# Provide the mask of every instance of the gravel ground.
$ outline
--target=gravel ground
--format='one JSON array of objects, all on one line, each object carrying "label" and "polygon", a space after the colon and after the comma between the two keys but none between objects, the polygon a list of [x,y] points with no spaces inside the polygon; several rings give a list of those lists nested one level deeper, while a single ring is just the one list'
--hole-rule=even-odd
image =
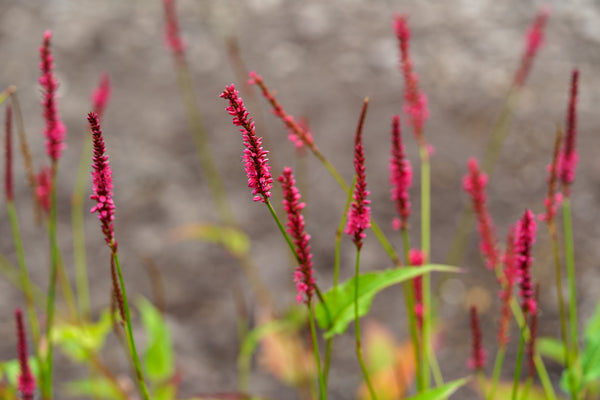
[{"label": "gravel ground", "polygon": [[[389,198],[387,171],[390,117],[401,110],[403,83],[397,66],[398,50],[391,26],[393,12],[409,13],[413,36],[412,51],[423,90],[428,94],[431,115],[425,134],[436,150],[432,163],[432,260],[443,262],[466,198],[460,187],[469,156],[481,157],[522,52],[524,32],[542,3],[530,1],[461,0],[444,2],[335,0],[294,2],[282,0],[215,1],[183,0],[177,2],[195,89],[216,160],[239,222],[253,240],[252,253],[263,277],[281,306],[294,302],[288,253],[265,207],[251,201],[240,161],[242,145],[218,95],[225,85],[238,80],[226,52],[225,38],[237,37],[245,65],[261,74],[290,114],[307,117],[319,147],[348,181],[352,175],[352,139],[364,95],[372,99],[365,127],[366,168],[375,219],[399,246],[399,237],[390,230],[394,210]],[[172,60],[164,45],[161,2],[148,0],[0,1],[0,88],[17,85],[36,167],[47,163],[40,131],[43,125],[38,84],[38,49],[44,30],[52,29],[61,114],[68,129],[67,150],[61,160],[58,185],[59,239],[68,266],[73,256],[69,220],[70,199],[86,129],[89,96],[103,70],[109,73],[115,90],[103,126],[114,173],[116,213],[115,227],[130,293],[153,296],[143,258],[151,258],[160,270],[166,293],[166,316],[172,328],[178,365],[183,375],[182,394],[235,390],[237,381],[236,363],[237,345],[235,308],[232,293],[239,290],[254,305],[246,280],[231,257],[215,245],[173,240],[173,229],[194,222],[216,222],[214,208],[197,158],[176,83]],[[582,320],[591,314],[598,299],[600,247],[596,245],[600,228],[599,200],[600,159],[596,157],[600,121],[595,116],[600,81],[595,73],[600,63],[600,6],[591,0],[552,1],[546,41],[521,96],[498,165],[489,183],[490,208],[501,238],[526,207],[542,212],[546,175],[556,124],[564,121],[570,72],[575,65],[581,69],[578,143],[580,160],[573,198],[578,274],[578,298]],[[485,345],[494,346],[498,310],[495,283],[478,256],[477,238],[473,235],[462,265],[469,272],[443,285],[440,306],[443,328],[439,360],[448,380],[464,376],[469,349],[467,307],[474,300],[482,306]],[[325,288],[332,282],[332,244],[345,196],[314,157],[306,157],[306,220],[312,239],[317,281]],[[45,236],[31,214],[30,195],[19,155],[16,161],[16,194],[29,265],[35,282],[46,283],[48,258]],[[108,254],[94,216],[85,218],[93,309],[96,314],[108,304]],[[540,225],[534,274],[546,288],[541,294],[542,335],[558,335],[556,301],[547,233]],[[330,394],[333,399],[353,399],[360,375],[348,333],[336,345]],[[275,163],[298,165],[284,130],[261,100],[258,129],[267,134]],[[2,358],[14,357],[12,308],[23,303],[22,295],[5,280],[0,280],[0,329]],[[402,308],[400,291],[390,289],[375,300],[370,320],[384,321],[398,339],[405,336],[401,318],[389,318]],[[299,397],[267,373],[256,369],[252,376],[252,392],[281,400]],[[389,267],[389,262],[370,233],[362,257],[364,271]],[[6,214],[0,212],[0,253],[16,261]],[[354,248],[348,239],[343,242],[342,277],[352,274]],[[60,358],[58,382],[78,375],[78,368]],[[406,129],[407,151],[416,169],[417,153],[410,132]],[[107,363],[124,366],[116,351],[107,352]],[[477,398],[468,387],[454,398]],[[560,369],[550,365],[551,377],[558,382]],[[412,191],[417,216],[418,183]],[[413,229],[413,243],[418,243],[418,229]]]}]

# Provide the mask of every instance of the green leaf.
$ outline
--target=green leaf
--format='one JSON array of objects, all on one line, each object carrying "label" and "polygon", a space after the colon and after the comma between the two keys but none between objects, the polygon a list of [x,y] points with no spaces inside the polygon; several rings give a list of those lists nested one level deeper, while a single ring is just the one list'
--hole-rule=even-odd
[{"label": "green leaf", "polygon": [[218,225],[206,223],[196,223],[178,228],[175,232],[175,236],[179,239],[192,239],[216,243],[222,246],[228,251],[234,255],[238,256],[242,256],[246,255],[250,247],[250,239],[244,232],[238,229],[229,227],[223,227]]},{"label": "green leaf", "polygon": [[69,382],[64,386],[69,396],[88,397],[99,399],[116,400],[120,400],[121,398],[118,390],[113,383],[103,378],[92,378],[88,379]]},{"label": "green leaf", "polygon": [[172,344],[168,328],[160,312],[146,299],[140,298],[136,304],[140,312],[143,325],[147,334],[147,345],[144,354],[143,361],[146,373],[151,380],[155,382],[159,382],[172,376],[174,369],[174,365]]},{"label": "green leaf", "polygon": [[52,341],[56,344],[70,357],[74,360],[80,362],[87,360],[90,353],[96,353],[101,349],[107,336],[112,328],[110,313],[105,310],[102,314],[98,322],[84,325],[61,324],[55,326],[52,333]]},{"label": "green leaf", "polygon": [[463,378],[448,383],[440,387],[432,389],[427,390],[415,396],[406,400],[438,400],[445,399],[451,395],[462,386],[468,382],[469,378]]},{"label": "green leaf", "polygon": [[543,356],[549,358],[562,365],[565,363],[564,356],[564,345],[562,341],[554,338],[548,337],[541,337],[536,340],[536,347],[538,352]]},{"label": "green leaf", "polygon": [[[429,264],[418,267],[405,267],[398,269],[390,269],[382,271],[370,272],[359,275],[359,291],[358,295],[359,311],[359,316],[365,315],[369,310],[373,299],[376,294],[387,287],[403,282],[432,271],[459,272],[459,268],[443,265]],[[354,320],[355,276],[340,285],[335,289],[329,289],[324,295],[329,314],[325,310],[323,303],[318,303],[315,310],[317,321],[320,327],[328,331],[323,335],[328,338],[345,331],[349,323]],[[331,316],[331,322],[328,321]]]},{"label": "green leaf", "polygon": [[154,400],[171,400],[175,399],[176,391],[176,389],[174,385],[170,384],[165,384],[167,385],[160,385],[154,390],[152,398]]}]

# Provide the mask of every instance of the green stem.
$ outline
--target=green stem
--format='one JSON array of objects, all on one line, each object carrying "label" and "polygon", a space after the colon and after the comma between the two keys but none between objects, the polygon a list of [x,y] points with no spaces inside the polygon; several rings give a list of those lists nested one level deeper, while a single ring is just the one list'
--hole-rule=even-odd
[{"label": "green stem", "polygon": [[578,339],[577,314],[576,282],[574,252],[574,242],[570,202],[570,198],[566,196],[563,201],[562,205],[563,213],[564,243],[565,241],[565,258],[569,299],[569,313],[571,349],[574,359],[577,359],[578,349]]},{"label": "green stem", "polygon": [[525,342],[524,336],[524,329],[521,329],[518,351],[517,355],[517,359],[515,367],[512,392],[511,399],[513,400],[517,400],[517,396],[520,377],[521,367],[523,355],[524,346]]},{"label": "green stem", "polygon": [[528,377],[526,380],[524,389],[523,390],[520,400],[528,400],[529,398],[529,394],[531,387],[533,383],[533,379],[532,377]]},{"label": "green stem", "polygon": [[73,240],[73,251],[76,279],[77,298],[80,315],[84,321],[89,321],[91,307],[90,302],[85,243],[84,214],[83,206],[89,173],[89,163],[92,157],[93,148],[91,135],[87,135],[84,144],[82,148],[75,186],[71,199],[72,232]]},{"label": "green stem", "polygon": [[494,400],[497,387],[506,351],[505,346],[499,348],[497,353],[493,371],[492,376],[491,387],[487,396],[487,400]]},{"label": "green stem", "polygon": [[314,318],[313,311],[310,300],[307,305],[309,310],[309,319],[313,349],[317,369],[320,391],[320,400],[327,400],[327,385],[325,377],[321,368],[320,355],[319,351]]},{"label": "green stem", "polygon": [[129,346],[130,354],[133,363],[140,392],[144,400],[151,400],[145,382],[133,334],[128,298],[118,255],[117,251],[112,251],[112,257],[114,258],[116,269],[118,274],[119,284],[122,292],[126,321],[126,332]]},{"label": "green stem", "polygon": [[372,400],[377,400],[376,394],[372,385],[368,371],[364,362],[361,341],[358,299],[359,295],[359,277],[360,255],[360,249],[357,245],[355,272],[355,294],[354,303],[355,325],[356,354],[366,383]]},{"label": "green stem", "polygon": [[278,217],[270,202],[268,198],[264,197],[265,203],[267,206],[280,231],[293,254],[296,260],[299,261],[294,244],[285,229],[285,228]]}]

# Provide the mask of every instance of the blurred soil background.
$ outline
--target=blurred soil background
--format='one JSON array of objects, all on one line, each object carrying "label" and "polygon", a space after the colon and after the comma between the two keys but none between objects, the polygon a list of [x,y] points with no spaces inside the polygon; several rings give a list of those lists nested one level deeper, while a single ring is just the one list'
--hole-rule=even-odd
[{"label": "blurred soil background", "polygon": [[[289,113],[307,118],[318,146],[349,182],[353,175],[352,144],[363,96],[371,97],[364,133],[367,175],[374,217],[399,250],[401,237],[390,228],[395,209],[389,198],[388,167],[391,116],[402,111],[403,81],[398,66],[398,45],[392,29],[393,13],[408,13],[413,34],[412,53],[422,89],[428,96],[431,117],[426,126],[426,137],[436,150],[432,162],[432,261],[444,262],[461,212],[469,200],[461,188],[469,156],[481,157],[523,51],[525,31],[543,4],[534,0],[393,1],[178,0],[177,10],[204,122],[238,221],[252,239],[252,253],[280,309],[295,302],[291,266],[286,246],[264,205],[252,201],[241,162],[242,141],[218,96],[227,83],[239,83],[227,52],[226,39],[237,38],[245,65],[261,74]],[[251,310],[257,308],[245,278],[232,257],[214,244],[176,240],[173,232],[182,225],[218,221],[197,157],[177,87],[171,54],[165,48],[161,0],[0,1],[0,89],[16,84],[36,168],[48,164],[43,144],[37,51],[44,31],[50,28],[59,90],[59,110],[68,129],[66,150],[60,162],[58,188],[59,238],[68,269],[72,273],[72,245],[70,227],[70,199],[86,130],[85,114],[90,110],[90,96],[102,72],[109,72],[114,91],[102,125],[113,170],[116,211],[115,228],[129,295],[154,297],[144,259],[150,259],[159,269],[165,289],[166,313],[175,344],[177,364],[183,377],[182,395],[236,390],[238,346],[234,292],[241,292]],[[580,320],[587,319],[599,298],[600,160],[597,156],[599,121],[600,5],[593,1],[551,1],[552,14],[546,28],[546,39],[520,98],[497,169],[489,180],[489,206],[501,240],[526,207],[542,213],[546,186],[546,166],[550,160],[556,125],[564,123],[571,69],[577,65],[581,72],[578,145],[580,160],[573,196]],[[484,340],[491,360],[495,354],[498,312],[497,285],[480,258],[475,226],[461,266],[468,272],[440,284],[439,305],[442,327],[438,357],[447,381],[464,376],[470,347],[468,305],[477,303],[483,316]],[[324,288],[331,286],[334,237],[346,196],[322,166],[309,153],[302,180],[307,228],[312,237],[317,282]],[[50,261],[44,229],[36,225],[21,156],[15,159],[16,199],[32,279],[45,288]],[[559,336],[555,287],[547,229],[540,223],[533,275],[542,285],[540,335]],[[86,215],[86,238],[94,315],[109,305],[109,254],[94,215]],[[352,336],[349,331],[335,343],[330,398],[353,399],[360,380]],[[251,114],[260,113],[258,132],[267,136],[272,158],[279,167],[300,165],[283,126],[270,112],[266,102],[260,99],[260,109],[248,107]],[[389,289],[376,298],[368,320],[383,322],[399,341],[407,338],[400,287]],[[0,283],[0,358],[15,357],[12,310],[24,304],[22,294],[4,279]],[[251,377],[252,393],[280,400],[297,399],[297,394],[257,367]],[[419,244],[418,156],[410,128],[404,125],[405,144],[416,173],[413,190],[412,243]],[[370,232],[362,256],[363,271],[390,268],[391,264]],[[16,262],[7,214],[0,212],[0,253]],[[80,376],[82,369],[57,355],[58,383]],[[342,280],[353,274],[354,245],[345,237],[342,249]],[[105,356],[107,363],[127,372],[119,347],[112,340]],[[507,378],[516,348],[515,330],[505,370]],[[560,368],[548,362],[551,378],[558,383]],[[455,398],[477,398],[473,390],[466,387]]]}]

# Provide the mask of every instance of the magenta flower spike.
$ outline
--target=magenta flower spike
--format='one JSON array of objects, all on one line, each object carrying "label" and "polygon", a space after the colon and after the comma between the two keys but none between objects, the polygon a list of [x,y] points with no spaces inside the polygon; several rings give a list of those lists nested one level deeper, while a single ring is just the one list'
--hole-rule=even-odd
[{"label": "magenta flower spike", "polygon": [[480,234],[480,250],[485,260],[488,269],[493,270],[499,262],[500,258],[494,231],[495,231],[491,217],[487,209],[485,189],[487,182],[487,175],[479,169],[478,161],[472,157],[468,162],[469,173],[463,179],[463,189],[471,196],[473,209],[476,215],[478,223],[478,230]]},{"label": "magenta flower spike", "polygon": [[[416,276],[412,281],[414,290],[415,300],[415,308],[414,310],[416,318],[418,328],[422,330],[423,318],[423,304],[422,281],[422,276]],[[411,249],[409,252],[409,266],[422,266],[426,257],[426,256],[421,250],[417,249]]]},{"label": "magenta flower spike", "polygon": [[105,147],[103,136],[99,123],[98,113],[90,112],[87,117],[90,127],[92,135],[94,151],[92,169],[93,194],[89,198],[98,202],[89,212],[98,212],[98,218],[101,222],[102,231],[105,237],[106,242],[113,252],[117,252],[117,242],[115,242],[113,224],[115,206],[113,200],[113,194],[112,173]]},{"label": "magenta flower spike", "polygon": [[348,213],[348,219],[345,231],[346,234],[350,235],[358,250],[362,248],[362,241],[366,236],[364,230],[370,227],[370,200],[367,199],[369,192],[366,188],[366,182],[364,149],[362,142],[362,129],[368,105],[368,97],[364,102],[355,138],[354,159],[356,182],[354,189],[353,200]]},{"label": "magenta flower spike", "polygon": [[557,210],[563,200],[562,193],[557,192],[557,186],[558,180],[561,143],[561,131],[558,130],[555,141],[552,160],[550,164],[547,166],[548,178],[547,177],[548,189],[547,196],[544,200],[544,204],[547,212],[538,215],[538,220],[545,221],[548,223],[553,223]]},{"label": "magenta flower spike", "polygon": [[313,275],[313,267],[311,249],[309,242],[310,237],[305,230],[305,222],[301,210],[305,207],[305,203],[300,202],[301,196],[295,184],[296,183],[291,168],[285,167],[282,175],[277,179],[282,185],[284,199],[283,204],[288,217],[287,230],[290,234],[294,243],[299,264],[294,273],[294,280],[296,284],[297,294],[296,301],[300,304],[304,298],[306,304],[310,304],[314,291],[315,281]]},{"label": "magenta flower spike", "polygon": [[476,307],[471,305],[470,312],[471,327],[472,339],[472,351],[471,356],[468,361],[468,367],[471,369],[481,370],[485,367],[487,354],[484,348],[483,349],[482,333]]},{"label": "magenta flower spike", "polygon": [[165,21],[165,44],[168,50],[178,57],[183,57],[186,46],[180,35],[179,23],[175,6],[175,0],[163,0]]},{"label": "magenta flower spike", "polygon": [[400,47],[400,61],[405,83],[404,97],[405,101],[404,110],[405,114],[409,117],[414,130],[415,136],[420,144],[423,139],[423,133],[424,125],[429,116],[427,97],[419,88],[419,80],[418,76],[413,70],[413,61],[410,55],[410,42],[411,32],[408,23],[407,17],[403,15],[396,15],[394,18],[394,30],[399,41]]},{"label": "magenta flower spike", "polygon": [[264,97],[271,105],[273,114],[282,120],[288,129],[288,138],[296,147],[298,149],[305,145],[310,148],[314,148],[314,141],[310,131],[302,127],[301,124],[296,122],[293,116],[287,114],[283,108],[265,84],[262,78],[262,76],[253,71],[249,73],[249,78],[248,83],[258,85]]},{"label": "magenta flower spike", "polygon": [[58,82],[53,74],[54,64],[54,59],[50,49],[51,31],[45,31],[43,43],[39,50],[41,60],[40,65],[41,75],[39,82],[43,89],[43,98],[42,100],[43,112],[46,123],[44,130],[44,134],[46,138],[46,151],[53,162],[57,162],[66,146],[64,143],[66,132],[66,128],[61,120],[57,109],[56,92],[58,88]]},{"label": "magenta flower spike", "polygon": [[570,93],[566,122],[566,132],[565,141],[559,164],[560,166],[560,177],[563,189],[563,193],[567,198],[570,194],[570,186],[573,182],[575,178],[576,165],[578,161],[578,154],[575,145],[577,130],[576,110],[578,93],[579,70],[575,69],[572,73]]},{"label": "magenta flower spike", "polygon": [[93,110],[98,115],[101,120],[105,109],[110,99],[112,90],[111,86],[110,77],[107,73],[103,73],[100,79],[99,83],[97,87],[92,93],[91,98]]},{"label": "magenta flower spike", "polygon": [[543,44],[544,40],[544,29],[551,10],[547,7],[543,7],[533,22],[528,29],[525,36],[525,47],[520,66],[515,74],[514,81],[514,86],[523,86],[529,74],[536,55]]},{"label": "magenta flower spike", "polygon": [[6,105],[5,134],[5,162],[5,196],[7,202],[12,202],[14,198],[13,174],[12,163],[12,110],[10,104]]},{"label": "magenta flower spike", "polygon": [[389,168],[390,172],[391,198],[395,205],[399,218],[395,218],[392,222],[394,229],[407,229],[408,225],[408,218],[410,215],[410,201],[408,191],[412,184],[412,170],[411,165],[405,154],[404,146],[402,143],[400,121],[400,115],[395,115],[392,119],[392,139],[391,154]]},{"label": "magenta flower spike", "polygon": [[223,91],[220,97],[228,100],[230,104],[226,109],[233,118],[234,125],[239,126],[243,137],[243,143],[246,148],[242,157],[248,179],[248,187],[252,189],[253,200],[264,202],[271,196],[271,190],[273,183],[267,156],[268,152],[262,148],[262,137],[257,136],[255,130],[254,121],[250,118],[248,113],[238,92],[232,84]]},{"label": "magenta flower spike", "polygon": [[15,317],[17,329],[17,350],[20,368],[20,371],[18,377],[18,389],[21,394],[23,400],[33,400],[35,392],[35,379],[29,366],[26,335],[21,310],[17,308],[15,311]]},{"label": "magenta flower spike", "polygon": [[512,316],[510,305],[510,301],[512,296],[513,288],[518,278],[518,271],[515,264],[515,227],[510,227],[507,239],[507,247],[503,259],[504,266],[503,273],[503,278],[501,282],[502,288],[498,294],[502,304],[498,332],[498,343],[501,348],[505,348],[509,341],[509,337],[510,323]]},{"label": "magenta flower spike", "polygon": [[524,314],[534,314],[537,309],[531,277],[531,266],[533,259],[531,255],[531,250],[532,246],[535,241],[536,225],[533,213],[528,208],[521,219],[517,224],[515,238],[515,260],[518,270],[520,286],[520,294],[522,298],[522,307]]},{"label": "magenta flower spike", "polygon": [[41,168],[36,178],[36,188],[35,192],[36,198],[40,207],[42,211],[48,214],[50,210],[50,204],[52,177],[52,168],[48,166]]}]

